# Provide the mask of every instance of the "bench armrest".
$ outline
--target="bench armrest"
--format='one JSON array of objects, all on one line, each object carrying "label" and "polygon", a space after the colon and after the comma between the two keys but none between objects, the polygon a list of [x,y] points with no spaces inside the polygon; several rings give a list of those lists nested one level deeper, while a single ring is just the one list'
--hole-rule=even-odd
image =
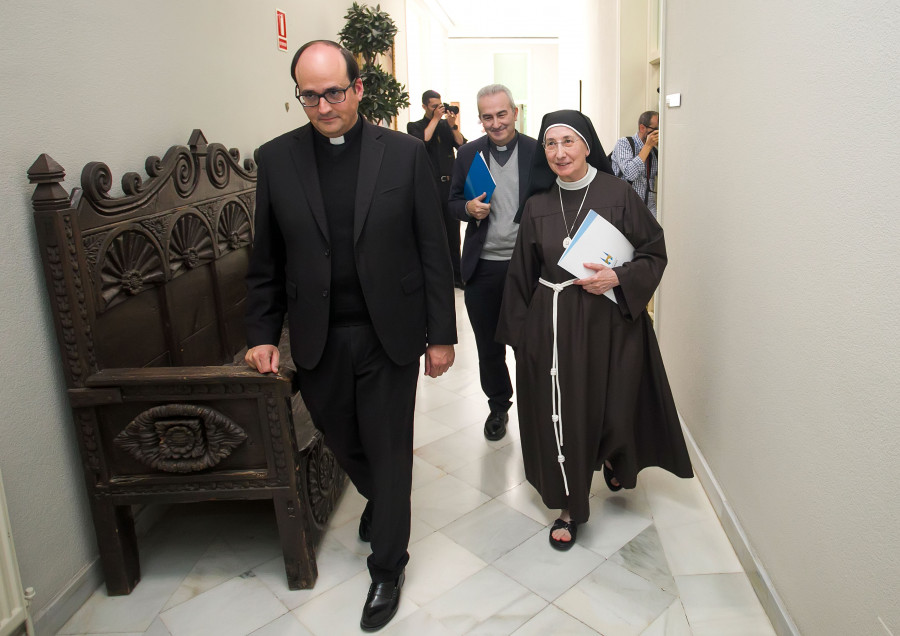
[{"label": "bench armrest", "polygon": [[[188,367],[116,368],[103,370],[88,377],[85,382],[86,388],[69,389],[68,393],[72,406],[76,408],[118,403],[122,402],[122,389],[155,386],[177,386],[192,392],[205,392],[200,386],[219,385],[226,387],[236,385],[257,385],[260,391],[272,392],[284,396],[290,396],[292,391],[293,369],[285,367],[277,374],[261,374],[247,366],[198,366]],[[196,387],[192,391],[189,387]]]}]

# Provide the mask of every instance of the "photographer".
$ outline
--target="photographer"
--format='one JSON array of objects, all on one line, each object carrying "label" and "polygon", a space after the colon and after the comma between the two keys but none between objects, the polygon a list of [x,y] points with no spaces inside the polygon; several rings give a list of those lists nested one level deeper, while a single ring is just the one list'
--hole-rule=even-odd
[{"label": "photographer", "polygon": [[641,114],[638,121],[638,132],[631,138],[626,137],[618,140],[610,156],[615,175],[629,182],[656,219],[657,213],[656,198],[658,165],[659,121],[658,111],[648,111]]},{"label": "photographer", "polygon": [[466,142],[458,127],[459,108],[442,102],[440,94],[433,90],[426,90],[422,96],[422,106],[425,112],[423,119],[407,124],[407,132],[425,142],[441,201],[450,251],[454,277],[454,283],[457,288],[463,287],[460,271],[460,233],[459,220],[448,212],[448,201],[456,149]]}]

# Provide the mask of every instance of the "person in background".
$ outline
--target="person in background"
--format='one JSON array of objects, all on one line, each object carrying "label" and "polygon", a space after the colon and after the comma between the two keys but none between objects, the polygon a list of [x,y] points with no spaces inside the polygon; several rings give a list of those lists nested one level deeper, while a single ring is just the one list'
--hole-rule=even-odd
[{"label": "person in background", "polygon": [[658,111],[646,111],[640,115],[638,122],[638,131],[634,136],[621,138],[617,142],[611,154],[614,174],[629,182],[656,219],[657,215],[657,200],[658,152],[659,136]]},{"label": "person in background", "polygon": [[[525,199],[529,173],[537,146],[536,139],[518,133],[515,127],[518,111],[509,88],[499,84],[491,84],[480,89],[477,94],[479,117],[486,135],[460,147],[451,182],[449,208],[457,218],[467,223],[461,263],[461,271],[465,286],[465,303],[477,344],[481,387],[488,399],[489,413],[484,424],[484,436],[494,442],[505,437],[513,391],[506,360],[506,347],[494,339],[504,284],[518,229],[515,217]],[[465,181],[470,167],[478,152],[483,155],[496,184],[490,203],[485,202],[486,192],[468,201],[464,193]]]},{"label": "person in background", "polygon": [[354,56],[334,42],[321,40],[306,43],[296,53],[290,66],[296,94],[310,122],[259,147],[254,245],[248,269],[245,325],[248,343],[246,363],[262,373],[279,372],[278,342],[286,312],[297,386],[317,428],[360,493],[369,501],[360,519],[359,537],[372,544],[367,566],[372,580],[362,613],[360,626],[369,632],[382,628],[397,612],[408,554],[413,453],[413,416],[420,356],[425,355],[424,374],[438,378],[453,364],[456,335],[452,274],[440,207],[424,145],[409,136],[364,122],[357,109],[364,90]]},{"label": "person in background", "polygon": [[441,202],[447,234],[455,286],[461,289],[463,285],[460,270],[460,220],[448,210],[450,183],[457,149],[466,142],[458,126],[459,109],[451,110],[446,109],[439,93],[433,90],[427,90],[422,94],[423,119],[407,123],[407,133],[424,141],[427,150]]},{"label": "person in background", "polygon": [[[561,510],[550,530],[549,543],[556,549],[567,550],[574,544],[578,525],[588,521],[590,488],[594,471],[602,469],[609,489],[634,488],[638,471],[648,466],[660,466],[681,477],[692,477],[692,469],[656,338],[645,305],[660,282],[667,260],[662,229],[633,189],[612,175],[610,165],[590,120],[577,110],[561,110],[544,116],[540,131],[543,151],[536,154],[527,200],[507,277],[496,338],[514,348],[516,357],[519,426],[526,476],[548,508]],[[577,280],[557,263],[591,209],[615,227],[635,246],[633,260],[611,268],[601,263],[583,263],[593,274]],[[615,301],[603,295],[612,289]]]}]

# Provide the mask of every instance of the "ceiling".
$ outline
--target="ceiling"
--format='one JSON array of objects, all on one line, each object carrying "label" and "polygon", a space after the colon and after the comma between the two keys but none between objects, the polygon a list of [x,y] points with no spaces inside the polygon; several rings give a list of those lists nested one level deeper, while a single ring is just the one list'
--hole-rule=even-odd
[{"label": "ceiling", "polygon": [[[560,11],[549,11],[547,7],[559,7],[560,3],[554,4],[545,0],[424,0],[424,4],[444,23],[450,37],[532,38],[557,37],[560,30],[560,22],[564,22],[567,18],[560,15]],[[581,1],[561,3],[575,5],[580,9]]]}]

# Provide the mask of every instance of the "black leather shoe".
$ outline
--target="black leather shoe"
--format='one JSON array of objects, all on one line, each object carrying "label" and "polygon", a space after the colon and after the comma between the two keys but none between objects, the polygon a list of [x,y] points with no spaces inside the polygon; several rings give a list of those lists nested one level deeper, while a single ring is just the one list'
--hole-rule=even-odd
[{"label": "black leather shoe", "polygon": [[371,538],[372,508],[371,502],[367,502],[366,506],[360,518],[359,528],[358,531],[360,540],[364,542],[370,542]]},{"label": "black leather shoe", "polygon": [[363,631],[371,632],[379,630],[387,624],[395,615],[399,605],[401,590],[405,580],[405,573],[401,573],[397,580],[377,583],[373,582],[370,586],[366,601],[363,609],[360,626]]},{"label": "black leather shoe", "polygon": [[484,434],[485,438],[491,441],[497,441],[501,439],[505,436],[507,423],[509,419],[508,413],[504,411],[492,411],[485,421],[484,430]]}]

